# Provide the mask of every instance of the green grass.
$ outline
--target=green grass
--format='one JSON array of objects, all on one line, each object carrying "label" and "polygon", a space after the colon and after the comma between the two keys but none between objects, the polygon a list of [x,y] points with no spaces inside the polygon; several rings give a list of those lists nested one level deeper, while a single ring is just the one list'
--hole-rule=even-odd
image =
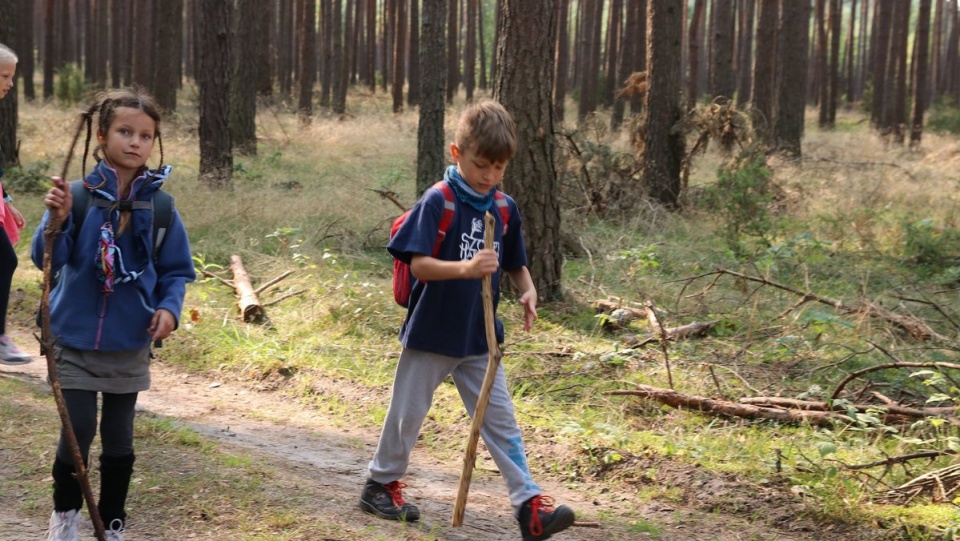
[{"label": "green grass", "polygon": [[[842,466],[949,444],[957,430],[928,426],[820,428],[728,419],[675,410],[636,398],[602,394],[638,383],[667,387],[663,355],[657,343],[633,350],[622,344],[623,332],[604,331],[590,304],[613,295],[636,305],[651,300],[669,328],[694,321],[720,320],[707,336],[668,344],[676,390],[702,396],[733,399],[756,395],[823,398],[849,371],[892,360],[869,343],[913,361],[958,361],[956,350],[927,347],[875,318],[851,316],[819,303],[798,304],[797,295],[724,276],[694,278],[723,267],[852,304],[862,297],[895,309],[899,304],[956,342],[960,276],[956,247],[960,173],[953,140],[930,135],[920,153],[883,146],[851,112],[830,132],[808,132],[804,162],[769,161],[777,193],[769,207],[770,227],[760,236],[739,235],[732,246],[725,224],[697,202],[678,215],[644,208],[629,216],[605,218],[565,210],[563,230],[588,253],[564,256],[565,301],[542,306],[533,332],[520,331],[522,309],[507,295],[499,311],[507,326],[505,365],[522,427],[543,458],[531,462],[536,475],[552,475],[572,483],[603,482],[625,491],[624,480],[647,475],[632,469],[644,457],[673,462],[719,477],[730,475],[803,492],[812,515],[863,524],[885,519],[930,532],[955,526],[958,518],[945,507],[920,503],[905,507],[867,505],[877,484]],[[381,118],[363,113],[348,122],[321,117],[302,130],[290,114],[261,117],[264,134],[258,156],[238,158],[233,192],[213,193],[196,184],[196,142],[186,124],[164,126],[165,153],[176,169],[168,188],[177,198],[199,267],[229,280],[230,255],[240,255],[256,286],[288,270],[294,273],[263,294],[264,302],[292,295],[267,309],[268,323],[255,326],[238,321],[233,291],[218,280],[205,277],[189,287],[181,328],[164,346],[164,359],[191,371],[227,375],[294,397],[350,426],[375,428],[382,422],[398,350],[396,333],[404,312],[392,302],[388,256],[383,249],[389,220],[400,211],[372,190],[391,189],[412,203],[416,126],[413,113]],[[240,459],[223,457],[171,421],[142,422],[137,434],[246,478],[227,482],[231,492],[269,481],[269,474]],[[466,415],[453,387],[445,384],[439,391],[421,443],[438,456],[456,457],[461,442],[445,428],[466,426]],[[16,321],[29,321],[39,291],[37,275],[23,259],[15,280],[27,299],[13,311]],[[872,376],[879,388],[929,394],[932,388],[905,372],[888,371]],[[23,114],[25,134],[43,133],[62,113],[27,103]],[[710,153],[696,162],[691,187],[711,186],[723,157]],[[276,511],[257,517],[270,532],[297,528],[302,517]],[[921,470],[948,464],[945,458],[907,470],[895,466],[882,480],[893,487]],[[674,479],[664,481],[665,500],[684,501],[691,488]],[[40,150],[28,136],[21,152],[26,161],[63,159]],[[17,201],[32,225],[42,210],[35,197]],[[634,531],[662,535],[655,526],[637,520]],[[647,334],[646,321],[638,321],[627,332]],[[821,455],[824,441],[836,446],[836,453]],[[203,513],[223,513],[215,504]],[[955,401],[960,392],[945,386]],[[183,490],[198,486],[184,479]],[[245,510],[265,503],[251,500]]]}]

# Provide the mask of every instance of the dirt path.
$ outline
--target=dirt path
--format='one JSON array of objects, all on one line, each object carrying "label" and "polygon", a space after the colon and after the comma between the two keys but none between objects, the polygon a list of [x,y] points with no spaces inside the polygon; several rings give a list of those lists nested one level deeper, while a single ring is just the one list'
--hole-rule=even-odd
[{"label": "dirt path", "polygon": [[[387,537],[403,538],[401,525],[377,519],[358,510],[356,502],[378,435],[376,431],[337,427],[318,412],[298,406],[295,401],[241,387],[238,383],[211,381],[181,373],[159,361],[153,367],[153,385],[149,392],[141,393],[138,408],[181,421],[207,437],[217,440],[226,450],[250,456],[300,483],[330,496],[322,505],[322,515],[367,526]],[[641,519],[663,529],[657,540],[725,540],[750,539],[783,541],[825,538],[790,527],[775,528],[718,512],[656,502],[638,502],[631,495],[570,490],[560,483],[538,479],[546,492],[580,512],[579,520],[601,521],[603,528],[574,528],[554,537],[559,541],[605,541],[652,538],[647,534],[630,530],[629,521]],[[464,527],[456,529],[449,526],[461,464],[441,463],[422,449],[415,449],[404,496],[421,507],[424,528],[443,540],[511,540],[519,538],[501,479],[494,473],[480,470],[474,475]],[[0,508],[0,539],[41,539],[48,511],[25,517],[10,509]],[[0,366],[0,376],[15,377],[45,386],[46,368],[44,360],[38,357],[33,363],[18,367]],[[130,532],[127,540],[165,539],[162,532]],[[197,532],[194,539],[218,539],[214,533]],[[29,335],[21,335],[20,344],[32,343]],[[12,537],[5,537],[4,532],[20,532]],[[490,461],[481,454],[478,462]]]}]

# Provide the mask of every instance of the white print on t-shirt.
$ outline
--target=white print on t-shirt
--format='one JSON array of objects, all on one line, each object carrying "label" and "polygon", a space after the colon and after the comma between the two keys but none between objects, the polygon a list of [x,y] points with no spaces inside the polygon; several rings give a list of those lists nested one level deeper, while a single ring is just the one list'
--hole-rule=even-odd
[{"label": "white print on t-shirt", "polygon": [[[483,236],[483,221],[477,218],[472,219],[470,234],[464,232],[461,236],[460,256],[463,261],[472,259],[483,246],[484,241]],[[499,256],[499,243],[495,242],[494,249]]]}]

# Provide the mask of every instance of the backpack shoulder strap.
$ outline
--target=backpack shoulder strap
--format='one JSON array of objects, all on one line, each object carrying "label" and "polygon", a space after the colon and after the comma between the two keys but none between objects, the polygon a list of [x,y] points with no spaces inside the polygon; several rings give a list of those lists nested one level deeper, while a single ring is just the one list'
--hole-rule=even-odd
[{"label": "backpack shoulder strap", "polygon": [[439,253],[440,247],[446,235],[452,224],[456,208],[455,197],[451,187],[444,181],[439,181],[432,187],[437,189],[442,193],[444,200],[444,205],[438,229],[437,237],[432,254],[434,257]]},{"label": "backpack shoulder strap", "polygon": [[497,189],[494,194],[494,201],[502,219],[503,227],[503,236],[507,235],[510,216],[509,204],[504,193]]},{"label": "backpack shoulder strap", "polygon": [[81,228],[91,203],[91,197],[89,192],[84,185],[82,180],[75,180],[70,182],[70,189],[73,200],[71,211],[74,223],[73,237],[75,243]]},{"label": "backpack shoulder strap", "polygon": [[174,197],[170,194],[161,190],[156,190],[151,201],[152,205],[153,219],[153,236],[154,240],[153,255],[154,262],[156,262],[159,256],[159,251],[165,238],[166,233],[172,224],[174,204]]}]

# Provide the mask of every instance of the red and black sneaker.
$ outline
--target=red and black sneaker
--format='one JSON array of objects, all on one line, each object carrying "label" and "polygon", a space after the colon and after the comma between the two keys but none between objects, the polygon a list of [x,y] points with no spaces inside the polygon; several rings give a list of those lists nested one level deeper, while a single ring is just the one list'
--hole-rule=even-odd
[{"label": "red and black sneaker", "polygon": [[554,534],[562,531],[574,524],[575,514],[569,507],[562,505],[554,509],[552,500],[549,496],[537,495],[528,500],[521,506],[519,520],[523,541],[536,541],[548,539]]},{"label": "red and black sneaker", "polygon": [[404,502],[402,491],[407,485],[398,481],[384,484],[368,479],[364,487],[360,500],[360,509],[384,519],[411,522],[419,521],[420,516],[419,510],[415,505]]}]

